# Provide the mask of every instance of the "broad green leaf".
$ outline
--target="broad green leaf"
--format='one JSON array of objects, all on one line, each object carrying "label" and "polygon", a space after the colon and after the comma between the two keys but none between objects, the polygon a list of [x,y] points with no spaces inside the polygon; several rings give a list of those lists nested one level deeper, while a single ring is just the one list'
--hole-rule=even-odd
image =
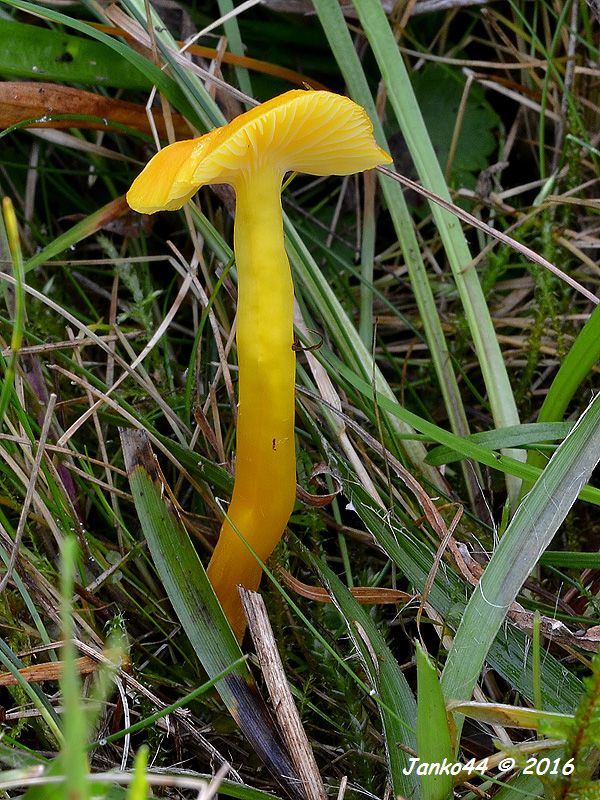
[{"label": "broad green leaf", "polygon": [[596,553],[592,552],[588,553],[567,551],[551,551],[547,550],[540,558],[540,563],[546,565],[580,570],[585,569],[600,569],[600,553]]},{"label": "broad green leaf", "polygon": [[196,112],[177,83],[151,61],[140,54],[130,46],[81,21],[52,9],[31,3],[26,0],[0,0],[4,4],[57,23],[76,30],[99,42],[103,43],[122,58],[122,69],[126,71],[132,69],[145,75],[151,84],[156,86],[190,122],[201,129],[206,123],[198,117]]},{"label": "broad green leaf", "polygon": [[[441,167],[445,173],[451,143],[465,85],[465,79],[458,69],[430,62],[411,76],[411,81],[424,122]],[[477,175],[489,166],[490,158],[497,148],[497,133],[502,122],[487,100],[481,87],[474,82],[470,88],[460,127],[460,133],[452,163],[452,182],[461,187],[474,188]]]},{"label": "broad green leaf", "polygon": [[136,68],[124,69],[124,59],[112,48],[101,42],[20,22],[0,19],[0,39],[2,43],[0,50],[0,75],[5,78],[36,78],[40,80],[83,85],[128,89],[151,90],[152,84],[147,74]]}]

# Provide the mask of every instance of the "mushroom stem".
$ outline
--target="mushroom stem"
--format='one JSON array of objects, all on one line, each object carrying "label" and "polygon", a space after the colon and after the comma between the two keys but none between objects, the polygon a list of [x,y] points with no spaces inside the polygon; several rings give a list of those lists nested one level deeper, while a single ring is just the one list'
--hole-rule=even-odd
[{"label": "mushroom stem", "polygon": [[235,483],[231,503],[208,569],[209,578],[238,640],[242,638],[246,624],[237,588],[240,584],[251,590],[258,589],[263,569],[254,554],[265,562],[281,537],[293,508],[296,490],[295,471],[294,414],[295,357],[293,350],[293,287],[289,264],[284,245],[281,193],[282,171],[261,167],[236,180],[236,210],[234,241],[238,276],[237,347],[239,374]]},{"label": "mushroom stem", "polygon": [[316,175],[348,175],[391,162],[391,157],[375,144],[371,122],[363,109],[347,98],[324,91],[292,90],[268,101],[197,139],[172,144],[154,156],[126,194],[131,207],[144,213],[181,208],[203,184],[230,184],[236,191],[235,250],[238,274],[237,344],[239,373],[236,479],[231,504],[208,569],[209,578],[238,639],[243,636],[245,621],[237,589],[240,584],[253,591],[258,588],[262,571],[260,561],[266,561],[283,533],[295,501],[294,397],[295,365],[293,346],[293,288],[284,243],[280,185],[286,170]]}]

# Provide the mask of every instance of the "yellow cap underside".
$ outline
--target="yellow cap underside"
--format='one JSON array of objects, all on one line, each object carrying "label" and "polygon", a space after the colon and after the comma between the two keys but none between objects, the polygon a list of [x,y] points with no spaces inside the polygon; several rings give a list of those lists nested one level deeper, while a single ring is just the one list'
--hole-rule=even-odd
[{"label": "yellow cap underside", "polygon": [[316,175],[345,175],[363,171],[393,160],[374,142],[372,125],[365,111],[348,98],[328,92],[293,90],[268,101],[238,117],[228,124],[197,139],[172,144],[157,154],[134,182],[127,195],[130,207],[144,213],[180,208],[205,183],[235,183],[258,169],[269,169],[282,175],[289,170]]}]

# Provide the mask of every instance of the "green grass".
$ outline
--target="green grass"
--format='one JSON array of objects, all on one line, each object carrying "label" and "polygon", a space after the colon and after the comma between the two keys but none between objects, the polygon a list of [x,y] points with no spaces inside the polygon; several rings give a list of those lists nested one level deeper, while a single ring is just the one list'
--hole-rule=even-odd
[{"label": "green grass", "polygon": [[[0,693],[6,716],[0,750],[0,787],[7,797],[147,797],[221,794],[246,800],[335,796],[431,798],[585,798],[599,794],[597,624],[599,420],[597,214],[596,87],[587,67],[599,58],[589,6],[518,0],[424,14],[388,17],[377,0],[354,0],[354,16],[344,17],[337,1],[315,0],[313,14],[301,17],[255,4],[189,3],[175,16],[153,6],[154,53],[112,29],[146,30],[151,2],[123,0],[109,18],[90,0],[68,6],[0,1],[1,224],[0,559]],[[284,190],[285,231],[299,311],[296,432],[298,481],[303,489],[282,544],[266,565],[261,587],[287,678],[318,770],[298,769],[280,710],[272,708],[249,637],[240,646],[231,634],[204,571],[232,490],[237,370],[234,332],[236,288],[231,195],[205,188],[182,212],[143,218],[129,210],[122,195],[157,147],[143,109],[155,84],[152,117],[180,137],[202,133],[292,86],[289,69],[351,97],[371,115],[377,140],[392,153],[400,180],[385,172],[346,179],[294,176]],[[215,48],[213,63],[179,57],[176,42],[224,16],[197,44]],[[480,765],[452,777],[406,771],[413,758]],[[66,106],[59,96],[35,106],[39,79],[75,89]],[[550,774],[526,774],[531,756],[575,767]],[[82,113],[83,90],[103,99],[106,118]],[[289,580],[327,589],[331,603],[319,602]],[[511,757],[520,773],[511,782],[495,765]],[[405,603],[384,603],[390,589],[403,591]],[[369,587],[374,605],[362,605],[357,587]],[[40,117],[58,129],[26,128]],[[242,57],[270,62],[268,74]],[[138,105],[123,118],[121,100]]]}]

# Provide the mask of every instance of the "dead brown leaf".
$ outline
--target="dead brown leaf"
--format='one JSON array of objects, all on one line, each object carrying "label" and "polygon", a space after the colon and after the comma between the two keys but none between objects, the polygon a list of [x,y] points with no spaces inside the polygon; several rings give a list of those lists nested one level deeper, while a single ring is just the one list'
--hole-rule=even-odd
[{"label": "dead brown leaf", "polygon": [[[352,587],[350,591],[353,597],[362,605],[410,603],[414,596],[403,591],[384,587],[368,587]],[[298,594],[308,599],[324,603],[333,603],[332,598],[324,587],[307,584],[299,580],[283,568],[279,568],[278,575],[286,585]]]},{"label": "dead brown leaf", "polygon": [[[0,83],[0,128],[4,129],[27,120],[32,120],[26,127],[68,128],[72,127],[105,130],[115,123],[126,125],[146,133],[151,133],[150,125],[145,107],[135,103],[102,96],[94,93],[54,83],[38,82],[5,81]],[[182,138],[190,138],[193,134],[182,115],[172,114],[175,133]],[[154,119],[160,136],[167,136],[162,115],[156,114]],[[60,115],[96,117],[88,120],[56,119]]]},{"label": "dead brown leaf", "polygon": [[[46,681],[58,681],[62,676],[64,666],[64,662],[48,662],[22,668],[18,670],[19,673],[24,680],[29,683],[38,683]],[[82,656],[75,661],[75,667],[79,675],[85,675],[94,672],[98,669],[99,665],[97,661],[87,656]],[[11,686],[18,685],[18,680],[11,672],[0,673],[0,686]]]}]

